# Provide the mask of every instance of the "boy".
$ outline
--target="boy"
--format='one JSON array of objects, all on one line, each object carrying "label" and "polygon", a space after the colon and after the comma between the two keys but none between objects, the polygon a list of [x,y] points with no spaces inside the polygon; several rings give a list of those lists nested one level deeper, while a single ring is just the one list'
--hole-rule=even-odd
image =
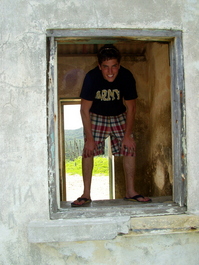
[{"label": "boy", "polygon": [[98,66],[92,70],[88,72],[85,78],[80,96],[81,98],[81,115],[84,129],[85,141],[82,158],[82,166],[84,189],[82,196],[72,203],[71,204],[72,207],[80,207],[91,202],[90,192],[93,166],[93,157],[104,153],[105,140],[109,135],[111,139],[111,144],[112,154],[116,156],[123,156],[123,164],[125,175],[126,191],[125,200],[143,202],[151,202],[151,199],[143,197],[136,192],[134,188],[135,162],[135,152],[136,144],[132,133],[136,109],[136,97],[137,99],[136,82],[131,72],[120,65],[121,56],[119,50],[112,45],[105,45],[98,51]]}]

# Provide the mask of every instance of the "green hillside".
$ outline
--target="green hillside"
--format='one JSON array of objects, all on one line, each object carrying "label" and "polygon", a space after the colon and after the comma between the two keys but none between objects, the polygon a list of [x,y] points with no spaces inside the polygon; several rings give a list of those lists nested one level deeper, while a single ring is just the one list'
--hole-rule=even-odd
[{"label": "green hillside", "polygon": [[[84,142],[83,127],[80,127],[82,128],[71,130],[65,130],[65,157],[67,161],[73,161],[77,158],[82,155],[83,145],[84,147]],[[106,141],[105,150],[105,156],[109,155],[108,154],[108,146]]]},{"label": "green hillside", "polygon": [[65,154],[66,160],[71,161],[75,161],[73,160],[80,156],[81,156],[83,147],[84,140],[83,133],[83,128],[81,127],[82,128],[71,130],[65,130]]},{"label": "green hillside", "polygon": [[80,127],[82,128],[71,130],[65,130],[65,137],[66,141],[73,141],[75,137],[76,140],[83,140],[83,127]]}]

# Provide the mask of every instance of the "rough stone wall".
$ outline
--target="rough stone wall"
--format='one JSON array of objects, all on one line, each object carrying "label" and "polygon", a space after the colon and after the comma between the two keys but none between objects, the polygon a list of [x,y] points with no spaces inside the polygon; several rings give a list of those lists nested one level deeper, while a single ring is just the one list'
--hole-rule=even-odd
[{"label": "rough stone wall", "polygon": [[146,1],[142,0],[110,1],[77,0],[59,1],[48,0],[42,1],[2,0],[0,4],[1,10],[1,20],[0,68],[1,80],[0,115],[1,119],[0,128],[0,158],[1,188],[0,199],[1,203],[0,222],[0,264],[114,264],[124,264],[124,260],[129,264],[172,264],[197,264],[199,259],[197,252],[198,238],[197,234],[176,234],[134,238],[130,236],[120,237],[115,240],[102,242],[84,242],[44,244],[29,244],[27,238],[27,226],[30,220],[49,220],[48,195],[48,167],[46,125],[46,29],[59,28],[89,29],[94,28],[102,28],[175,29],[183,31],[184,66],[186,98],[187,152],[188,182],[188,212],[199,213],[199,175],[198,160],[199,146],[198,142],[199,134],[198,112],[199,108],[198,78],[199,74],[198,32],[199,2],[195,0]]}]

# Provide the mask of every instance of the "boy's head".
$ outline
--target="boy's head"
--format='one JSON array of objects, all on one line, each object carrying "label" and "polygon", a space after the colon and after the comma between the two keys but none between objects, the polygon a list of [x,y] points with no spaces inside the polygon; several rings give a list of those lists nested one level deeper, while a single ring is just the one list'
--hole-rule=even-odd
[{"label": "boy's head", "polygon": [[97,55],[98,59],[99,66],[100,65],[101,65],[103,61],[111,60],[112,59],[116,59],[118,63],[120,63],[121,57],[121,55],[119,51],[114,45],[108,44],[100,48],[100,50],[99,50]]},{"label": "boy's head", "polygon": [[112,45],[105,45],[99,50],[98,55],[98,60],[99,68],[101,71],[103,78],[109,82],[113,82],[116,78],[119,72],[120,66],[120,61],[121,57],[120,53],[117,48]]}]

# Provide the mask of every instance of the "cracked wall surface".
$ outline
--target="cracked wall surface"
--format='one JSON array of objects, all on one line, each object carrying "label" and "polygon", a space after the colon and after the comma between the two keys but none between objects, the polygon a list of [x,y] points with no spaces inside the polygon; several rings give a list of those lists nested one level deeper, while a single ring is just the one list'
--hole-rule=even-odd
[{"label": "cracked wall surface", "polygon": [[[198,85],[199,71],[198,35],[199,29],[199,1],[188,0],[148,1],[142,0],[110,1],[76,0],[60,1],[48,0],[42,1],[2,0],[0,4],[1,9],[0,74],[0,89],[1,93],[0,102],[0,160],[1,188],[0,199],[1,203],[0,220],[0,264],[7,264],[124,264],[124,259],[126,264],[172,264],[197,264],[199,259],[197,248],[199,243],[198,233],[180,233],[182,234],[140,236],[135,239],[132,235],[120,236],[113,240],[104,241],[38,244],[27,243],[27,226],[31,220],[49,220],[48,189],[47,128],[46,123],[47,110],[46,101],[46,29],[91,29],[100,28],[123,29],[163,29],[182,30],[183,38],[184,81],[185,85],[187,145],[188,197],[188,211],[195,214],[199,214],[199,167],[198,163],[199,143],[199,125],[198,121],[199,99]],[[156,183],[161,186],[161,182]]]}]

